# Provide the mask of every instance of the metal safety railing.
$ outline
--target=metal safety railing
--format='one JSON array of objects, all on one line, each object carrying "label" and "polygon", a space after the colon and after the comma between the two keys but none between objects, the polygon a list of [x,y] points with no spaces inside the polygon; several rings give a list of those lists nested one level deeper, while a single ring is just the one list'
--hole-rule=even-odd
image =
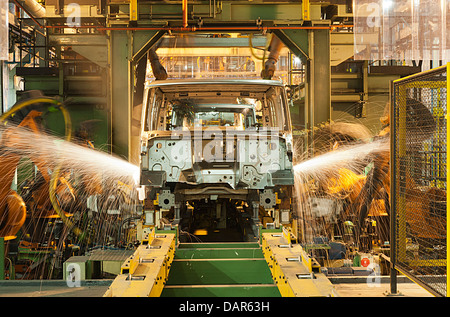
[{"label": "metal safety railing", "polygon": [[397,80],[392,83],[391,106],[391,243],[391,263],[393,269],[402,273],[436,296],[448,296],[450,291],[447,286],[448,257],[447,242],[448,242],[447,227],[449,206],[447,202],[448,167],[447,163],[449,134],[447,109],[448,101],[448,72],[450,64],[444,66]]}]

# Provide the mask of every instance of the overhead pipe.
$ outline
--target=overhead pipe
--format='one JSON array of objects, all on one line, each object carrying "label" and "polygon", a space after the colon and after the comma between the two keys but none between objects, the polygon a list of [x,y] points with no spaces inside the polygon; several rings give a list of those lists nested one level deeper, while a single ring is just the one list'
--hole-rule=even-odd
[{"label": "overhead pipe", "polygon": [[44,28],[45,27],[36,20],[36,19],[40,18],[44,18],[46,15],[46,9],[41,5],[34,0],[22,0],[22,4],[21,2],[17,0],[13,0],[15,4],[30,16],[30,17],[40,28]]},{"label": "overhead pipe", "polygon": [[90,28],[102,31],[173,31],[189,31],[193,32],[198,31],[230,31],[234,30],[239,31],[258,31],[281,30],[332,30],[337,28],[348,27],[353,27],[353,25],[344,25],[322,26],[255,26],[233,27],[205,27],[201,26],[173,27],[163,27],[165,26],[157,27],[109,27],[97,25],[96,26],[90,25],[75,26],[61,25],[48,25],[44,28],[53,29],[63,29],[68,28],[73,29]]},{"label": "overhead pipe", "polygon": [[317,30],[319,29],[330,30],[334,28],[330,27],[306,27],[300,26],[296,27],[292,26],[278,26],[280,27],[272,26],[265,27],[261,26],[257,26],[237,27],[201,27],[192,26],[190,27],[97,27],[98,30],[127,31],[152,30],[175,31],[228,31],[233,30],[240,31],[238,30],[247,31],[257,31],[280,30],[286,29],[305,30]]},{"label": "overhead pipe", "polygon": [[22,3],[24,8],[35,18],[44,18],[46,15],[46,11],[45,7],[44,7],[35,0],[21,0]]}]

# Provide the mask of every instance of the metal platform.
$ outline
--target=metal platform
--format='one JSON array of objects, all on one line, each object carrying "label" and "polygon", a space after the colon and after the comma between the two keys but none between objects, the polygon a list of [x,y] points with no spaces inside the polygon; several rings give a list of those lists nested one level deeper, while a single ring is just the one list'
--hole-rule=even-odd
[{"label": "metal platform", "polygon": [[299,244],[292,244],[288,234],[283,230],[262,232],[260,242],[181,243],[175,246],[175,234],[168,233],[160,234],[153,230],[136,251],[122,266],[122,270],[104,296],[128,297],[132,296],[139,297],[252,297],[320,297],[339,296],[325,274],[320,272],[320,267],[308,255]]},{"label": "metal platform", "polygon": [[283,297],[338,297],[339,295],[332,284],[324,274],[320,272],[320,266],[312,259],[307,254],[299,244],[291,244],[288,235],[283,231],[278,233],[262,233],[262,251],[270,269],[274,280],[277,285],[280,292]]},{"label": "metal platform", "polygon": [[121,274],[118,275],[104,295],[106,297],[156,297],[160,295],[168,275],[175,249],[175,234],[156,234],[154,229],[142,242],[133,255],[129,257],[121,267]]},{"label": "metal platform", "polygon": [[282,296],[273,280],[259,243],[196,243],[180,244],[175,254],[168,280],[161,295],[163,297],[278,297]]}]

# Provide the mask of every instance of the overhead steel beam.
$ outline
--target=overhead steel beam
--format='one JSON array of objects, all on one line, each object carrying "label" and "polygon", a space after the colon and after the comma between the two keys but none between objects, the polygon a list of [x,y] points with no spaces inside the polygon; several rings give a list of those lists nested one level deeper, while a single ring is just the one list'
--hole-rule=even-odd
[{"label": "overhead steel beam", "polygon": [[[320,19],[320,10],[321,4],[315,4],[308,6],[309,10],[305,10],[301,3],[289,1],[271,2],[259,2],[255,3],[244,1],[210,1],[187,3],[184,7],[180,3],[162,2],[139,2],[135,0],[114,3],[110,1],[108,5],[115,12],[109,15],[110,24],[127,24],[131,21],[144,24],[162,23],[177,21],[181,27],[183,23],[196,24],[201,21],[220,23],[221,22],[237,22],[242,23],[255,22],[271,22],[295,24],[303,24],[305,14],[309,20]],[[104,16],[112,10],[105,10],[105,0],[79,0],[75,2],[80,6],[80,18],[88,18]],[[73,3],[73,0],[46,0],[47,18],[61,18],[70,16],[71,12],[67,12],[67,6]]]},{"label": "overhead steel beam", "polygon": [[133,63],[137,63],[142,57],[146,55],[149,50],[163,37],[166,32],[167,31],[159,31],[155,33],[157,34],[151,35],[149,38],[148,34],[144,33],[142,37],[142,34],[141,37],[141,41],[143,37],[144,42],[147,38],[148,39],[146,43],[142,45],[142,42],[135,43],[136,39],[134,43],[134,50],[136,51],[133,55],[132,61]]},{"label": "overhead steel beam", "polygon": [[91,34],[81,33],[75,34],[53,33],[49,33],[48,38],[49,36],[49,43],[58,45],[77,46],[107,46],[107,39],[106,35],[100,34]]},{"label": "overhead steel beam", "polygon": [[331,57],[330,55],[331,62],[331,66],[335,66],[350,58],[354,55],[354,37],[353,33],[348,32],[340,32],[336,33],[330,33]]},{"label": "overhead steel beam", "polygon": [[[226,48],[233,47],[249,47],[249,39],[246,37],[209,37],[205,36],[174,37],[165,37],[162,39],[160,47],[163,48],[189,48],[212,47],[222,47]],[[259,36],[253,36],[252,43],[254,47],[265,47],[266,43],[266,36],[261,37]]]},{"label": "overhead steel beam", "polygon": [[106,35],[100,34],[71,34],[49,33],[48,40],[51,45],[62,46],[71,46],[73,50],[82,56],[102,67],[106,67],[108,62],[107,57],[108,54],[107,49],[107,39]]},{"label": "overhead steel beam", "polygon": [[273,31],[276,36],[298,57],[305,63],[309,59],[309,41],[308,34],[309,30],[291,30],[287,29],[285,30],[275,30]]}]

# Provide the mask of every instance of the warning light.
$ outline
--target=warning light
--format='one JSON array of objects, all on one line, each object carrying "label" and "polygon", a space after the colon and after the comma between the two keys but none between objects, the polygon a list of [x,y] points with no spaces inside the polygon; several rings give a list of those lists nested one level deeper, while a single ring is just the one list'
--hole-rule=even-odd
[{"label": "warning light", "polygon": [[370,263],[370,260],[367,258],[362,258],[361,261],[361,265],[364,267],[368,267]]}]

